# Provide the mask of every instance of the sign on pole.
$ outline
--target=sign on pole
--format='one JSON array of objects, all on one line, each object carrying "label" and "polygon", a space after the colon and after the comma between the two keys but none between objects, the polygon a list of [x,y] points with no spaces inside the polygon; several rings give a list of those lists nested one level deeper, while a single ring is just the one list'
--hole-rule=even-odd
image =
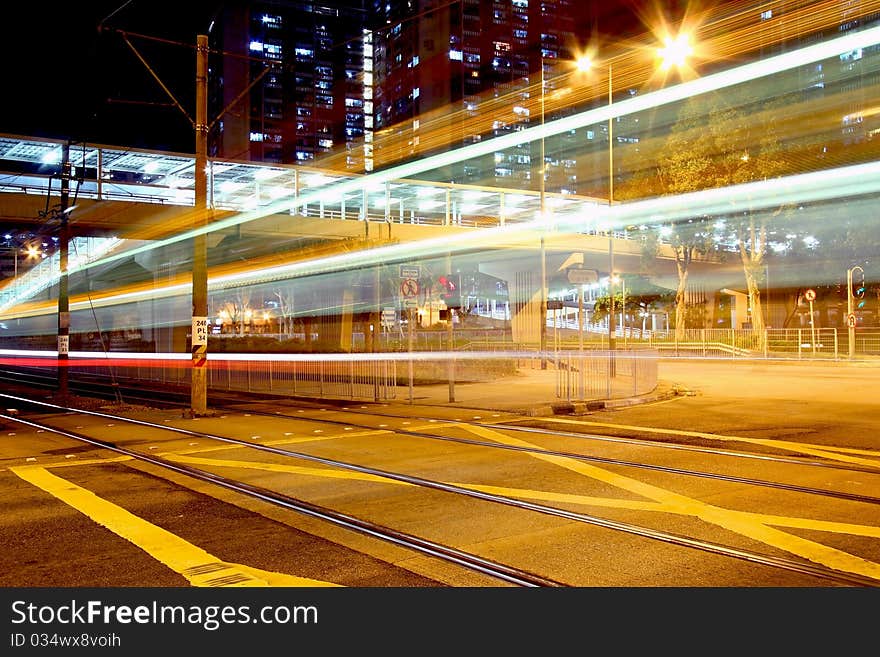
[{"label": "sign on pole", "polygon": [[815,290],[811,289],[807,289],[804,294],[806,300],[811,302],[815,300],[816,298],[816,294]]},{"label": "sign on pole", "polygon": [[419,292],[419,284],[417,280],[413,278],[407,278],[402,281],[400,287],[401,294],[405,298],[413,298],[417,296]]},{"label": "sign on pole", "polygon": [[849,313],[847,316],[847,326],[850,328],[854,328],[856,325],[856,317],[854,313]]},{"label": "sign on pole", "polygon": [[569,283],[576,284],[586,284],[596,282],[598,281],[598,274],[597,270],[591,269],[574,268],[567,271],[567,276]]},{"label": "sign on pole", "polygon": [[420,277],[420,265],[399,265],[399,277],[405,279],[414,279],[418,280]]},{"label": "sign on pole", "polygon": [[208,317],[202,317],[192,316],[192,345],[207,345],[208,329],[207,325],[208,321]]}]

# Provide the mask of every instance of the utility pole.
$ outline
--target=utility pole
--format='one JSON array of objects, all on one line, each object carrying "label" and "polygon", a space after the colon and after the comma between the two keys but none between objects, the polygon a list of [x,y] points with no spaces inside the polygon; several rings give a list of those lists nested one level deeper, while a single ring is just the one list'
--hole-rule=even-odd
[{"label": "utility pole", "polygon": [[69,333],[70,319],[69,306],[68,255],[70,234],[68,219],[69,187],[71,176],[70,147],[69,141],[62,144],[61,171],[60,229],[59,244],[59,267],[60,271],[58,301],[58,329],[57,340],[58,362],[58,395],[63,398],[69,394],[68,376],[69,354]]},{"label": "utility pole", "polygon": [[[196,120],[191,117],[131,42],[125,33],[120,31],[125,42],[162,89],[195,129],[195,169],[194,173],[195,197],[193,227],[196,231],[209,225],[210,211],[207,200],[207,147],[208,133],[221,116],[243,99],[246,95],[272,68],[268,64],[250,83],[211,123],[207,122],[208,35],[197,35],[196,50]],[[207,415],[207,335],[208,331],[207,258],[207,238],[203,232],[193,238],[192,305],[191,345],[192,355],[191,380],[191,416]]]},{"label": "utility pole", "polygon": [[[207,277],[207,238],[203,232],[194,237],[192,284],[192,322],[191,415],[196,416],[207,414]],[[208,134],[207,109],[208,41],[208,35],[198,35],[196,54],[196,110],[195,133],[195,202],[194,229],[202,228],[208,224],[207,184],[207,146]]]}]

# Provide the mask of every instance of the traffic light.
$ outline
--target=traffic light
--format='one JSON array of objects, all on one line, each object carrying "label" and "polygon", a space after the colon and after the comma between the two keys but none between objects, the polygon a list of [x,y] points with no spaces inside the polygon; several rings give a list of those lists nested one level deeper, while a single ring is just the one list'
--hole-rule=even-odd
[{"label": "traffic light", "polygon": [[448,274],[439,276],[438,281],[440,288],[440,295],[448,308],[461,308],[460,274]]},{"label": "traffic light", "polygon": [[851,281],[851,288],[850,292],[856,303],[855,305],[856,309],[863,309],[866,302],[866,290],[865,273],[862,267],[857,266],[850,269]]}]

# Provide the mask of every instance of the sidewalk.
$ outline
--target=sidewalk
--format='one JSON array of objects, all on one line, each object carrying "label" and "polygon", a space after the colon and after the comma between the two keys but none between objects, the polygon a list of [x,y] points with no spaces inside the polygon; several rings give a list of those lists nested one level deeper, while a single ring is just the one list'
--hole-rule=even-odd
[{"label": "sidewalk", "polygon": [[[544,416],[560,414],[573,414],[632,405],[665,399],[683,393],[674,385],[661,381],[653,392],[635,397],[627,397],[625,391],[618,390],[613,400],[568,400],[557,397],[557,371],[552,369],[543,370],[522,368],[514,376],[502,377],[491,382],[454,383],[454,401],[450,402],[450,383],[414,386],[412,394],[412,404],[500,411],[533,416]],[[405,386],[399,386],[395,404],[409,404],[409,389]]]}]

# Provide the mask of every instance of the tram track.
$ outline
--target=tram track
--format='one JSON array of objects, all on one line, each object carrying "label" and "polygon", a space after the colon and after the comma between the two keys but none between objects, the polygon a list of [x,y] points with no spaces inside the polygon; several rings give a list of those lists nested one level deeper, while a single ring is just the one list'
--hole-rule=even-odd
[{"label": "tram track", "polygon": [[[397,481],[420,487],[458,495],[621,532],[635,536],[702,551],[844,584],[859,586],[879,586],[880,582],[872,578],[783,557],[778,557],[639,525],[535,503],[439,481],[252,442],[243,439],[163,425],[104,412],[90,411],[3,395],[7,398],[66,413],[79,413],[147,427],[175,434],[203,438],[284,457],[308,461],[326,466]],[[376,536],[384,533],[385,539],[397,543],[405,538],[414,547],[426,540],[388,528],[360,524],[368,522],[285,495],[147,454],[121,447],[115,444],[29,420],[18,416],[0,414],[2,419],[61,434],[73,439],[109,449],[143,461],[206,481],[309,515]],[[481,558],[438,544],[429,544],[427,553],[475,569],[488,567]],[[503,566],[494,576],[513,583],[509,569],[516,572],[523,585],[551,586],[560,585],[557,581]],[[563,454],[571,459],[580,455]],[[805,488],[799,492],[815,492]],[[277,419],[279,414],[267,414]],[[423,550],[425,545],[412,548]],[[855,501],[867,501],[873,497]]]},{"label": "tram track", "polygon": [[[94,438],[81,433],[68,431],[40,422],[31,421],[16,415],[0,414],[0,418],[12,422],[75,440],[180,474],[301,514],[305,515],[403,547],[423,555],[438,558],[476,572],[517,586],[532,587],[559,587],[565,585],[529,572],[489,560],[470,553],[324,507],[288,495],[156,456],[125,448],[110,442]],[[122,422],[126,421],[176,433],[182,431],[158,425],[131,420],[122,416],[67,409],[67,412],[102,416]],[[220,437],[198,432],[184,432],[189,435],[218,440],[225,440]],[[253,446],[241,441],[241,446]]]},{"label": "tram track", "polygon": [[[469,425],[519,433],[639,446],[649,446],[653,448],[743,459],[763,462],[795,465],[825,469],[880,474],[880,460],[876,467],[866,465],[827,460],[816,457],[806,458],[754,452],[627,436],[563,430],[513,424],[430,418],[409,414],[393,414],[370,405],[368,414],[348,407],[336,407],[334,402],[334,411],[347,413],[453,425]],[[191,402],[179,394],[165,390],[125,388],[124,399],[129,403],[160,404],[175,408],[188,408]],[[111,392],[121,387],[92,382],[87,383],[71,381],[71,386],[85,395],[97,395],[109,400],[113,399]],[[226,402],[217,397],[210,405],[213,409],[239,410],[236,405],[260,403],[252,398],[243,398],[230,402],[225,392]],[[479,441],[423,433],[422,437],[512,449],[517,448]],[[43,387],[52,387],[57,383],[53,378],[30,374],[31,384]],[[299,405],[310,404],[316,411],[329,403],[294,398],[289,400]],[[312,420],[334,424],[350,424],[364,428],[375,428],[370,425],[314,418]],[[22,383],[7,371],[0,371],[0,379]],[[650,464],[640,464],[621,462],[621,465],[651,468]],[[274,417],[278,414],[252,410],[249,412]],[[675,440],[675,430],[670,429],[668,434],[658,434]],[[584,458],[586,456],[565,452],[560,455]],[[418,434],[404,429],[396,429],[401,433]],[[279,403],[286,403],[289,399],[278,397]],[[702,476],[697,472],[691,472],[695,476]],[[880,450],[876,457],[880,459]]]}]

